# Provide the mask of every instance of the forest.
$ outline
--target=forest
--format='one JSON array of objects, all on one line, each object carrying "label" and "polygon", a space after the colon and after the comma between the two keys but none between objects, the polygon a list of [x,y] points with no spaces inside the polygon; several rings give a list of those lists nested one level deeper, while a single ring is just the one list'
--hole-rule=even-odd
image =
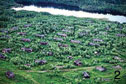
[{"label": "forest", "polygon": [[[24,10],[20,11],[16,11],[10,8],[15,7],[22,7],[24,3],[28,3],[33,4],[39,2],[44,1],[44,0],[0,0],[0,84],[126,84],[126,23],[122,23],[108,21],[103,19],[81,18],[77,18],[72,16],[52,15],[48,13],[42,12],[26,11]],[[61,3],[65,4],[79,7],[83,9],[83,6],[87,7],[87,5],[81,5],[84,4],[88,4],[90,5],[94,3],[101,5],[102,10],[109,9],[102,4],[110,5],[114,5],[113,9],[124,15],[126,14],[125,9],[124,11],[125,5],[121,2],[125,0],[45,0],[46,2],[50,2]],[[89,7],[92,11],[99,8],[97,6],[93,9]],[[121,73],[117,76],[118,72],[116,73],[114,71],[118,71]]]}]

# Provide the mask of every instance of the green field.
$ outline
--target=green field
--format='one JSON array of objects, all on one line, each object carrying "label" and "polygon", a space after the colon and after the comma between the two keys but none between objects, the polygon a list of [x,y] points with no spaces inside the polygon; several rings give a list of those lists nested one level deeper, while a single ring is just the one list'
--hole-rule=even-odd
[{"label": "green field", "polygon": [[[83,18],[79,18],[56,15],[56,16],[45,13],[41,13],[26,11],[15,11],[9,8],[16,6],[22,6],[11,0],[0,0],[0,54],[6,57],[6,59],[0,58],[0,84],[126,84],[126,27],[126,23],[120,24],[120,23],[97,19]],[[12,71],[16,76],[12,79],[8,79],[5,74],[7,71]],[[102,66],[106,68],[106,71],[101,72],[95,68],[98,66]],[[86,71],[90,73],[90,78],[84,78],[82,73]],[[115,71],[120,70],[120,74],[117,78],[121,79],[114,79],[116,76]],[[48,62],[40,64],[35,60],[44,60]],[[77,60],[80,60],[81,64],[78,66],[73,63]],[[10,51],[6,51],[9,47]]]}]

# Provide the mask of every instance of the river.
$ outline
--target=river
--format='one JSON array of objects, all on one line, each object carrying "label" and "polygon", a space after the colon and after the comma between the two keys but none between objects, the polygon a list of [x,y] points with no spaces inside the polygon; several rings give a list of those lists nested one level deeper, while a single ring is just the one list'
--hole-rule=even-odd
[{"label": "river", "polygon": [[39,7],[32,5],[28,6],[20,7],[15,8],[15,7],[11,8],[17,11],[24,10],[30,11],[41,12],[45,12],[49,13],[53,15],[57,15],[72,16],[82,18],[93,18],[102,19],[106,19],[110,21],[113,21],[121,23],[126,23],[126,17],[124,16],[119,15],[105,14],[92,13],[83,11],[69,10],[65,9],[61,9],[50,7]]}]

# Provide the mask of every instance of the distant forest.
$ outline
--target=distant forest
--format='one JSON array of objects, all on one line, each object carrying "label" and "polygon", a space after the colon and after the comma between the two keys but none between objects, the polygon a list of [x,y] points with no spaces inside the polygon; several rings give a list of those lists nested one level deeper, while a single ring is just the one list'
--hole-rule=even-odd
[{"label": "distant forest", "polygon": [[118,15],[120,14],[121,15],[126,15],[126,0],[15,0],[16,2],[21,4],[28,5],[34,4],[34,5],[49,4],[57,4],[65,6],[69,6],[70,8],[70,6],[81,9],[82,10],[90,12],[94,12],[105,13],[110,13]]}]

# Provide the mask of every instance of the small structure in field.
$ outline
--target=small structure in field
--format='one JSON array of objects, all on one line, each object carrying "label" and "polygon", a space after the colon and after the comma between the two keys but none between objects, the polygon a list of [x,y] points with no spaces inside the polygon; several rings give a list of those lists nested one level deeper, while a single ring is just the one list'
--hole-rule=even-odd
[{"label": "small structure in field", "polygon": [[58,36],[67,37],[67,34],[57,33]]},{"label": "small structure in field", "polygon": [[83,65],[81,64],[83,63],[79,60],[75,60],[74,63],[74,65],[79,66]]},{"label": "small structure in field", "polygon": [[96,39],[98,38],[94,39],[93,40],[93,41],[98,42],[103,42],[103,40],[101,39]]},{"label": "small structure in field", "polygon": [[71,40],[71,43],[75,43],[79,44],[82,43],[78,40]]},{"label": "small structure in field", "polygon": [[90,78],[89,72],[83,72],[83,77],[86,78]]},{"label": "small structure in field", "polygon": [[69,58],[70,60],[74,58],[72,56],[68,56],[68,60]]},{"label": "small structure in field", "polygon": [[116,34],[116,36],[121,37],[125,37],[126,35],[124,34]]},{"label": "small structure in field", "polygon": [[15,26],[16,27],[13,27],[9,30],[14,31],[15,31],[19,29],[19,28]]},{"label": "small structure in field", "polygon": [[21,41],[26,42],[31,42],[31,40],[30,39],[22,38]]},{"label": "small structure in field", "polygon": [[4,53],[10,53],[11,52],[11,48],[5,48],[1,51]]},{"label": "small structure in field", "polygon": [[45,37],[45,35],[41,34],[35,34],[35,36],[41,38]]},{"label": "small structure in field", "polygon": [[49,57],[50,56],[53,56],[53,52],[48,52]]},{"label": "small structure in field", "polygon": [[46,64],[48,62],[45,60],[35,60],[35,64],[36,63],[40,65]]},{"label": "small structure in field", "polygon": [[6,59],[6,55],[5,57],[4,55],[0,53],[0,59]]},{"label": "small structure in field", "polygon": [[10,79],[14,78],[15,76],[15,74],[13,72],[9,71],[6,72],[6,77]]},{"label": "small structure in field", "polygon": [[59,43],[58,46],[61,47],[68,47],[68,45],[67,44],[63,44]]},{"label": "small structure in field", "polygon": [[33,25],[31,24],[28,24],[24,25],[25,28],[30,27]]},{"label": "small structure in field", "polygon": [[62,40],[64,39],[60,38],[55,37],[54,40],[59,41],[64,41]]},{"label": "small structure in field", "polygon": [[30,48],[27,48],[23,47],[25,48],[21,48],[22,50],[27,52],[31,52],[34,51]]},{"label": "small structure in field", "polygon": [[97,66],[96,69],[97,70],[103,72],[107,70],[105,67],[101,66]]},{"label": "small structure in field", "polygon": [[26,35],[26,32],[18,32],[18,35]]},{"label": "small structure in field", "polygon": [[40,42],[41,45],[48,45],[48,42]]},{"label": "small structure in field", "polygon": [[90,42],[89,44],[88,42],[88,45],[93,46],[101,46],[99,44]]}]

